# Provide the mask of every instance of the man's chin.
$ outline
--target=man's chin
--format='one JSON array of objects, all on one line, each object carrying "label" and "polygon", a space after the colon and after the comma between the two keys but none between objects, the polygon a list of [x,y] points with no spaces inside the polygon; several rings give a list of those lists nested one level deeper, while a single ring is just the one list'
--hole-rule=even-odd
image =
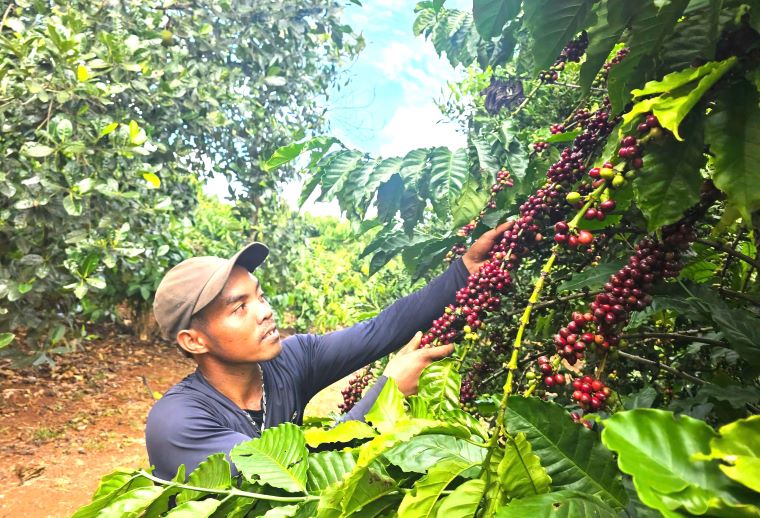
[{"label": "man's chin", "polygon": [[276,358],[281,353],[282,345],[279,336],[276,340],[272,340],[264,346],[261,350],[263,356],[259,361],[267,361]]}]

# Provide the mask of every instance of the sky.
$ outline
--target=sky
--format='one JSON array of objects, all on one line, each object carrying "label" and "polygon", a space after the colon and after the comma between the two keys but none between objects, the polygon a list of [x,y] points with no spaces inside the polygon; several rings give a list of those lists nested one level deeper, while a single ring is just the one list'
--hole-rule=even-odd
[{"label": "sky", "polygon": [[[328,133],[340,139],[347,147],[370,153],[374,156],[401,156],[416,148],[434,146],[463,147],[466,138],[455,130],[454,125],[445,123],[434,101],[445,99],[449,81],[456,81],[465,75],[463,69],[454,70],[445,58],[441,58],[436,54],[432,44],[421,37],[415,37],[412,31],[415,0],[364,0],[362,6],[350,4],[345,8],[343,21],[365,37],[366,47],[342,74],[341,85],[348,78],[349,85],[332,91],[327,106]],[[316,214],[340,215],[336,203],[315,203],[309,200],[301,210]],[[295,210],[301,187],[300,181],[286,186],[284,196]],[[471,0],[446,0],[446,8],[471,9]],[[209,192],[226,195],[226,185],[213,182],[208,187]]]},{"label": "sky", "polygon": [[[430,42],[413,34],[412,28],[415,17],[413,0],[366,0],[361,7],[351,4],[345,8],[344,21],[365,38],[366,47],[344,73],[350,81],[348,85],[331,93],[327,114],[330,134],[341,140],[347,147],[383,157],[402,156],[415,148],[435,146],[447,146],[453,149],[465,145],[465,136],[456,131],[455,125],[444,122],[434,100],[446,99],[447,83],[464,77],[464,69],[453,69],[446,59],[438,56]],[[340,215],[337,203],[315,203],[312,197],[301,210],[317,215]],[[301,188],[300,181],[286,186],[284,196],[295,209]],[[446,8],[471,9],[471,0],[447,0]]]}]

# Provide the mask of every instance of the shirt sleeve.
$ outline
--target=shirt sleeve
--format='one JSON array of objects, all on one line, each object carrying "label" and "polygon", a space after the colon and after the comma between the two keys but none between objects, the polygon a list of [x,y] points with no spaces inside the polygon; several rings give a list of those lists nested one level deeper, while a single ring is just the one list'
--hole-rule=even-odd
[{"label": "shirt sleeve", "polygon": [[435,318],[439,317],[447,305],[454,302],[457,290],[466,284],[469,273],[460,259],[456,261],[443,273],[434,279],[423,288],[397,301],[373,318],[345,329],[322,335],[296,335],[291,337],[294,348],[293,360],[300,364],[295,367],[302,375],[304,395],[307,401],[320,390],[362,367],[398,349],[411,339],[416,332],[429,328]]},{"label": "shirt sleeve", "polygon": [[224,453],[231,465],[233,477],[239,474],[228,454],[237,444],[250,440],[251,437],[233,430],[225,426],[203,405],[189,400],[169,397],[158,401],[150,411],[145,429],[146,443],[150,464],[154,467],[154,475],[165,480],[169,480],[174,477],[180,465],[184,463],[186,470],[186,477],[203,461],[210,455],[217,453]]},{"label": "shirt sleeve", "polygon": [[353,408],[339,418],[338,422],[350,421],[355,420],[365,422],[365,417],[368,411],[372,408],[388,379],[385,375],[379,377],[370,389],[364,395],[361,400],[356,403]]}]

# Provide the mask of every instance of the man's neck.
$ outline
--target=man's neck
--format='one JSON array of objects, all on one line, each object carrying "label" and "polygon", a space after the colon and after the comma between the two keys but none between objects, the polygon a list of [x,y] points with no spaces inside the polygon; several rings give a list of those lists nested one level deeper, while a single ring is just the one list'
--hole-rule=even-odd
[{"label": "man's neck", "polygon": [[261,367],[256,363],[237,365],[231,365],[214,362],[204,362],[198,366],[206,380],[217,390],[242,409],[261,410],[261,404],[263,384]]}]

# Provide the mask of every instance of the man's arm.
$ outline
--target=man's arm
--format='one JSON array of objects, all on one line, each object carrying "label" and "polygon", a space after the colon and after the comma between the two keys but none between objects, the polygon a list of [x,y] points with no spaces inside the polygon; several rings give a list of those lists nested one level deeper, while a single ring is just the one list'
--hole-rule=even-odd
[{"label": "man's arm", "polygon": [[298,335],[298,340],[303,366],[305,395],[309,399],[323,388],[364,366],[398,349],[399,345],[407,342],[417,331],[428,328],[434,319],[441,315],[447,305],[454,302],[456,291],[466,283],[468,272],[461,260],[453,263],[446,271],[420,290],[395,302],[375,317],[345,329],[322,335]]},{"label": "man's arm", "polygon": [[509,222],[486,232],[472,244],[461,260],[457,260],[443,273],[422,289],[397,301],[374,318],[345,329],[324,335],[296,335],[293,339],[295,362],[300,363],[297,367],[302,380],[303,393],[307,400],[323,388],[352,372],[388,354],[410,339],[417,331],[429,328],[433,320],[441,315],[446,306],[454,302],[456,291],[466,284],[468,276],[475,273],[485,263],[494,244],[513,223]]}]

